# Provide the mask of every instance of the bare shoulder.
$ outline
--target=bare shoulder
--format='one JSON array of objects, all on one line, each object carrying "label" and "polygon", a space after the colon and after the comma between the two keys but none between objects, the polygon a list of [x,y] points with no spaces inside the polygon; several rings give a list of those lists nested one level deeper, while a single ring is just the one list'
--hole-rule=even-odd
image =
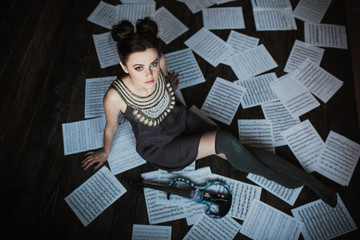
[{"label": "bare shoulder", "polygon": [[126,108],[126,105],[124,101],[120,96],[118,92],[114,89],[113,88],[109,88],[105,95],[103,100],[104,108],[113,111],[119,111],[124,112]]},{"label": "bare shoulder", "polygon": [[104,96],[104,102],[105,100],[108,101],[115,102],[122,99],[121,98],[120,96],[114,88],[110,87],[107,91],[105,95]]}]

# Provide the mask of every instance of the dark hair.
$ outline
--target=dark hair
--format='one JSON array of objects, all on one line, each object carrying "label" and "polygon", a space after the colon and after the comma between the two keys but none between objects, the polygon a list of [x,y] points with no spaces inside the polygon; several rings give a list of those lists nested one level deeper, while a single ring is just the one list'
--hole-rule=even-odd
[{"label": "dark hair", "polygon": [[149,48],[154,48],[158,51],[159,57],[161,53],[159,40],[157,36],[158,31],[158,27],[156,23],[148,17],[137,20],[136,27],[136,33],[133,25],[129,21],[125,20],[116,25],[113,26],[112,31],[112,36],[113,40],[117,42],[117,48],[121,62],[125,65],[128,57],[131,53],[144,51]]}]

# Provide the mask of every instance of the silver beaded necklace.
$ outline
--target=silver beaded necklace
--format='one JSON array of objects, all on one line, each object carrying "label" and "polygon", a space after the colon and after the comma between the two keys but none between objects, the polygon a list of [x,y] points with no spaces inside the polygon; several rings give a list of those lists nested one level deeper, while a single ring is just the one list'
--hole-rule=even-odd
[{"label": "silver beaded necklace", "polygon": [[156,84],[154,92],[147,96],[143,97],[135,94],[119,79],[115,80],[111,85],[119,94],[122,98],[126,104],[134,109],[132,113],[135,118],[139,120],[141,123],[150,127],[154,127],[158,126],[173,108],[175,104],[175,100],[174,93],[172,89],[171,84],[166,82],[164,75],[160,72],[158,80]]}]

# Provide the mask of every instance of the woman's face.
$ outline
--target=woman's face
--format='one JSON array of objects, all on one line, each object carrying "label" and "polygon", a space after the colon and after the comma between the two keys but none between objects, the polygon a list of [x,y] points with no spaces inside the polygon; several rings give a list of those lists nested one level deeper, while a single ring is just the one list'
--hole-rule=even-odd
[{"label": "woman's face", "polygon": [[154,90],[157,81],[159,76],[160,70],[160,59],[157,50],[153,48],[149,48],[142,52],[137,52],[130,54],[126,62],[126,67],[120,62],[123,69],[126,73],[128,73],[134,85],[134,87],[140,90]]}]

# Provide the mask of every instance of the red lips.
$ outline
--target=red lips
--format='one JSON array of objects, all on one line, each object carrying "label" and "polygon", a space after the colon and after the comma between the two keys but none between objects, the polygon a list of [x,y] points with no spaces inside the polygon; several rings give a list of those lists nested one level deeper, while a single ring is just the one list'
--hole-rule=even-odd
[{"label": "red lips", "polygon": [[150,81],[146,81],[145,84],[151,84],[155,82],[155,80],[148,80]]}]

